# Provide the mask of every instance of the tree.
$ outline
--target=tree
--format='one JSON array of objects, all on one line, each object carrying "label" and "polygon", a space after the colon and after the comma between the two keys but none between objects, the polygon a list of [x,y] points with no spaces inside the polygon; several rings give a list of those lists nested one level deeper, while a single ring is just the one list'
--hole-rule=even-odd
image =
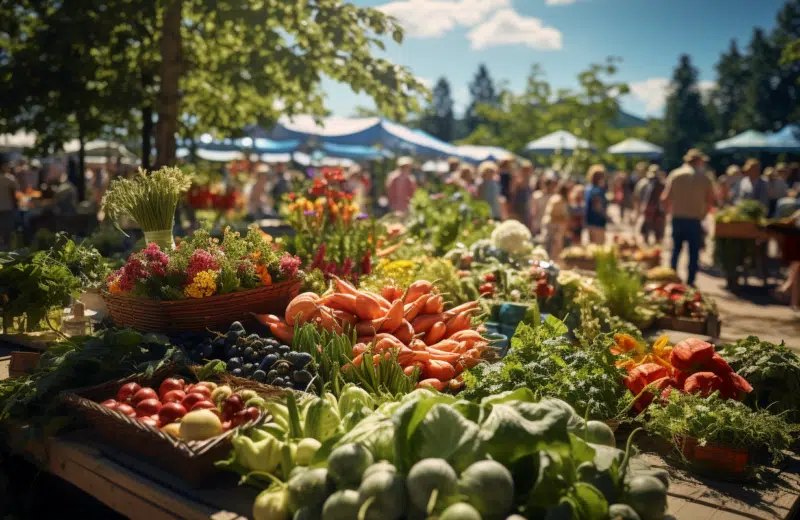
[{"label": "tree", "polygon": [[664,121],[665,140],[663,161],[666,167],[671,168],[681,164],[683,156],[688,149],[694,147],[702,147],[706,145],[712,130],[712,126],[704,107],[701,95],[697,83],[697,72],[691,62],[691,58],[687,55],[682,55],[674,72],[671,85],[671,91],[667,98]]},{"label": "tree", "polygon": [[792,123],[800,119],[800,0],[789,0],[779,12],[776,19],[776,26],[772,35],[772,39],[776,48],[782,50],[781,56],[779,60],[779,81],[776,88],[779,99],[786,103],[781,125]]},{"label": "tree", "polygon": [[480,105],[497,106],[499,99],[492,79],[486,66],[481,63],[473,80],[469,85],[469,89],[471,97],[471,102],[467,109],[465,116],[465,121],[468,132],[472,133],[476,129],[482,124],[486,122],[481,116],[479,112]]},{"label": "tree", "polygon": [[777,122],[785,117],[786,108],[785,101],[776,88],[780,82],[779,71],[779,64],[780,52],[770,40],[761,28],[755,28],[751,39],[747,61],[749,81],[746,86],[745,95],[745,104],[737,122],[740,127],[755,129],[761,131],[771,131],[783,125]]},{"label": "tree", "polygon": [[[746,87],[749,78],[746,66],[746,57],[741,54],[738,48],[736,40],[732,40],[727,53],[722,53],[716,65],[717,79],[717,85],[711,96],[709,113],[715,126],[715,139],[723,139],[748,129],[735,123],[738,114],[746,104]],[[711,116],[712,109],[716,113]]]},{"label": "tree", "polygon": [[454,137],[454,123],[453,102],[450,85],[445,77],[439,79],[434,88],[431,102],[421,122],[422,129],[434,136],[444,141],[452,141]]}]

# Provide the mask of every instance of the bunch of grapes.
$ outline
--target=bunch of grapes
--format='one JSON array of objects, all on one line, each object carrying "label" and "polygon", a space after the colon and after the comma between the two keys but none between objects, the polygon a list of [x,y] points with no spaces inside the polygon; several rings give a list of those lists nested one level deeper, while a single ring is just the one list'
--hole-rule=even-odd
[{"label": "bunch of grapes", "polygon": [[248,334],[242,324],[237,321],[232,324],[224,334],[185,333],[173,339],[185,349],[192,360],[199,363],[211,359],[219,359],[225,362],[228,370],[232,375],[250,379],[280,387],[306,390],[313,378],[316,371],[311,354],[292,351],[290,347],[273,338],[265,338],[255,334]]}]

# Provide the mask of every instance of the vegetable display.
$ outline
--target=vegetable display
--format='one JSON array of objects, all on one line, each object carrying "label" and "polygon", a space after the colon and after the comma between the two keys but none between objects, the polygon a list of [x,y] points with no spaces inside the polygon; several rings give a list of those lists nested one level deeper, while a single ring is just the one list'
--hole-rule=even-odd
[{"label": "vegetable display", "polygon": [[644,288],[645,294],[657,303],[659,311],[669,317],[683,317],[699,319],[705,319],[712,315],[717,315],[716,304],[710,299],[691,287],[681,283],[667,282],[669,283],[648,283]]},{"label": "vegetable display", "polygon": [[[439,390],[460,388],[459,374],[478,363],[483,353],[490,349],[489,342],[471,327],[471,317],[479,308],[479,302],[469,302],[445,311],[443,297],[430,282],[422,280],[413,283],[404,292],[394,285],[385,286],[380,294],[359,290],[344,280],[334,277],[334,288],[320,297],[314,293],[303,293],[290,302],[283,318],[272,315],[256,316],[263,323],[269,326],[274,336],[286,342],[294,340],[292,325],[311,323],[322,330],[339,334],[355,334],[356,342],[352,348],[352,359],[349,363],[358,368],[368,356],[375,366],[381,358],[391,359],[395,357],[406,375],[419,374],[421,386],[431,386]],[[346,369],[345,364],[338,360],[341,368]]]},{"label": "vegetable display", "polygon": [[[222,465],[239,472],[264,488],[253,505],[253,518],[279,520],[295,517],[354,518],[473,518],[504,519],[516,513],[529,518],[607,518],[610,508],[629,508],[642,518],[660,519],[666,514],[666,484],[661,473],[629,464],[629,453],[595,441],[596,431],[609,428],[601,423],[585,422],[568,404],[557,400],[536,401],[530,391],[522,389],[493,396],[474,403],[420,388],[399,401],[382,403],[369,415],[348,427],[341,399],[320,398],[297,404],[289,397],[284,427],[260,426],[237,435],[231,457]],[[318,420],[313,408],[328,410],[328,428],[312,438],[320,443],[307,466],[298,462],[299,444],[308,441],[307,420]],[[609,431],[599,435],[604,443],[614,438]]]}]

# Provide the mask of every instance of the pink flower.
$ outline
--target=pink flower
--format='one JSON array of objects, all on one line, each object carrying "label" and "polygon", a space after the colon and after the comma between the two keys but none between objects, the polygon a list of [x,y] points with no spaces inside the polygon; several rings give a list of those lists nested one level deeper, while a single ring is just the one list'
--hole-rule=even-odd
[{"label": "pink flower", "polygon": [[219,268],[212,256],[208,251],[201,249],[197,249],[193,253],[189,261],[186,272],[187,276],[187,284],[193,283],[195,277],[199,272],[209,270],[217,271]]},{"label": "pink flower", "polygon": [[295,256],[286,253],[280,257],[279,269],[282,274],[288,278],[294,278],[298,271],[301,264],[301,260],[299,257]]}]

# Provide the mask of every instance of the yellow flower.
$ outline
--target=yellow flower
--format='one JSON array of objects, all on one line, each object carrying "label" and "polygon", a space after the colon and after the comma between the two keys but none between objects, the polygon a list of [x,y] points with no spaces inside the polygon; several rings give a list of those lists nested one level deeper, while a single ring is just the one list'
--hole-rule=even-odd
[{"label": "yellow flower", "polygon": [[207,270],[196,273],[193,283],[184,288],[184,296],[191,298],[201,298],[213,295],[217,291],[216,281],[218,276],[217,271]]}]

